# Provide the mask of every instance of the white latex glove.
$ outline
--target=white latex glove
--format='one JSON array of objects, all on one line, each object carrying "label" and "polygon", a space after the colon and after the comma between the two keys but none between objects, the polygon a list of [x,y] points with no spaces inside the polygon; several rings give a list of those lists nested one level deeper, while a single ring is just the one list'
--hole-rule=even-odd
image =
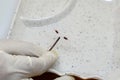
[{"label": "white latex glove", "polygon": [[42,74],[43,73],[49,69],[55,62],[57,58],[57,55],[52,52],[48,52],[44,50],[33,44],[26,42],[21,41],[7,40],[0,40],[0,80],[19,80],[30,77]]},{"label": "white latex glove", "polygon": [[58,78],[54,79],[55,80],[75,80],[74,77],[65,75],[66,76],[62,76]]}]

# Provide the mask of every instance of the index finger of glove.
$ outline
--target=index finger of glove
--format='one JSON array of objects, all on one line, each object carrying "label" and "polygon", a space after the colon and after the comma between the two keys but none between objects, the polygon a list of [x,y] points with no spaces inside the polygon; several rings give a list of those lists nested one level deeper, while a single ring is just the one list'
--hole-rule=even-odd
[{"label": "index finger of glove", "polygon": [[47,51],[42,48],[32,43],[27,42],[23,41],[9,40],[0,40],[0,49],[10,54],[17,55],[21,55],[34,56],[40,56],[46,52]]}]

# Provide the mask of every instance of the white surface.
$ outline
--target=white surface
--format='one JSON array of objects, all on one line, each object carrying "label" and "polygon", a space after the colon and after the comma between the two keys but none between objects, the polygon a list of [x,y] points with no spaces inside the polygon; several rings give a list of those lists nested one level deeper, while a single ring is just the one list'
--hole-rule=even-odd
[{"label": "white surface", "polygon": [[17,8],[18,0],[0,0],[0,39],[5,38],[6,38],[10,28],[10,25],[12,21],[13,15],[14,17],[16,6]]},{"label": "white surface", "polygon": [[[49,11],[49,15],[44,16],[46,15],[45,14],[41,14],[41,15],[38,13],[38,15],[35,15],[30,17],[29,13],[30,14],[27,9],[31,10],[32,11],[37,13],[38,12],[39,12],[40,11],[36,11],[36,8],[28,9],[31,7],[27,6],[29,7],[26,7],[26,11],[25,14],[27,15],[22,16],[21,18],[25,25],[27,26],[36,27],[37,25],[37,27],[51,24],[57,22],[68,15],[73,9],[76,4],[76,0],[67,0],[62,3],[63,7],[61,9],[57,9],[59,11],[56,11],[56,9],[54,9],[54,6],[53,8],[51,8],[49,7],[50,13]],[[47,6],[49,6],[52,4],[47,4]],[[51,13],[50,15],[51,11],[52,9],[52,15]],[[33,7],[35,6],[29,5]],[[46,4],[47,2],[47,0],[46,0]],[[55,7],[56,8],[58,8],[59,7]],[[56,1],[58,0],[53,0]],[[28,14],[26,14],[27,12]]]},{"label": "white surface", "polygon": [[[59,58],[57,62],[53,68],[59,72],[66,73],[75,73],[79,75],[84,77],[88,77],[92,76],[93,77],[98,76],[98,77],[103,79],[104,80],[110,80],[106,77],[113,71],[116,70],[116,71],[120,69],[120,23],[120,4],[119,0],[114,0],[110,2],[103,0],[77,0],[77,3],[73,9],[68,15],[57,22],[56,21],[53,23],[49,25],[45,25],[41,27],[34,27],[30,28],[30,27],[24,25],[20,18],[21,15],[26,15],[32,17],[36,17],[37,19],[37,16],[44,17],[54,14],[63,8],[63,5],[67,0],[22,0],[22,3],[19,9],[18,14],[14,23],[13,29],[11,35],[10,33],[10,38],[13,39],[17,39],[32,42],[41,46],[47,49],[51,46],[58,36],[61,36],[61,40],[60,41],[54,49],[55,50],[59,53]],[[67,36],[69,40],[65,40],[62,38],[63,36]],[[56,29],[60,32],[57,35],[54,30]],[[115,74],[117,75],[117,73],[113,73]],[[116,78],[115,80],[117,80],[117,76]]]}]

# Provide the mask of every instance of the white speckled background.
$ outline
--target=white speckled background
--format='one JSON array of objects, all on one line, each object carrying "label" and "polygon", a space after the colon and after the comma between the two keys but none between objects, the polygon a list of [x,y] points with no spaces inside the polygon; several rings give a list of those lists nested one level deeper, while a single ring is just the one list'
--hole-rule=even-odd
[{"label": "white speckled background", "polygon": [[[25,26],[21,19],[19,18],[22,16],[34,19],[54,15],[58,12],[62,10],[67,2],[69,2],[69,0],[22,0],[17,16],[15,21],[9,38],[12,39],[17,39],[32,42],[41,46],[47,49],[51,48],[50,47],[53,43],[58,37],[58,36],[62,36],[61,37],[61,39],[57,45],[54,49],[58,52],[59,56],[57,63],[52,67],[56,70],[63,73],[74,73],[84,77],[99,77],[103,79],[103,80],[107,80],[107,76],[113,71],[118,70],[120,69],[120,16],[119,14],[120,12],[119,0],[115,0],[107,2],[108,1],[102,0],[77,0],[72,10],[65,17],[56,22],[52,23],[51,24],[38,27],[33,27]],[[62,37],[64,37],[64,36],[68,37],[68,40],[64,40]],[[60,34],[56,34],[54,30],[58,30]]]}]

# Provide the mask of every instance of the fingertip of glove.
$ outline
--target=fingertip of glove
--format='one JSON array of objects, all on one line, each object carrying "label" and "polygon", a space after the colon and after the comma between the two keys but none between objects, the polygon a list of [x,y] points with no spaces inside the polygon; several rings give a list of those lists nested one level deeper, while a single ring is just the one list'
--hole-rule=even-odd
[{"label": "fingertip of glove", "polygon": [[56,51],[52,50],[51,52],[55,55],[58,56],[58,53]]},{"label": "fingertip of glove", "polygon": [[48,51],[47,55],[48,54],[52,55],[57,58],[58,58],[58,53],[57,52],[52,50],[53,51]]},{"label": "fingertip of glove", "polygon": [[55,79],[56,80],[75,80],[75,78],[71,76],[66,75]]}]

